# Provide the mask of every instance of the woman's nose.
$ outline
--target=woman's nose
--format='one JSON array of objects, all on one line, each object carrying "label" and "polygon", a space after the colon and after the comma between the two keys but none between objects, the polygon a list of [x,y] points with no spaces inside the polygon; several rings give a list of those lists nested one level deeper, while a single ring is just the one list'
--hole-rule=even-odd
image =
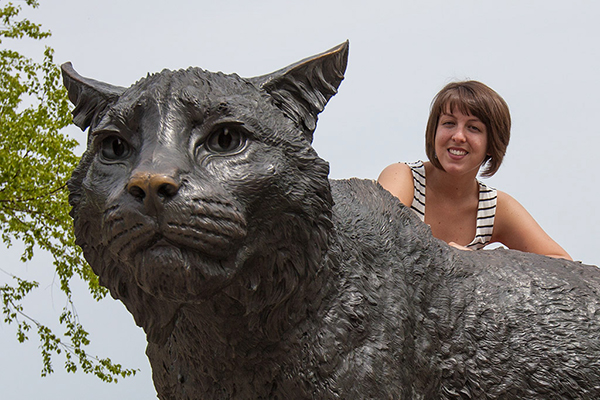
[{"label": "woman's nose", "polygon": [[465,132],[466,127],[464,126],[458,125],[452,136],[452,139],[456,142],[462,143],[466,141],[466,137]]}]

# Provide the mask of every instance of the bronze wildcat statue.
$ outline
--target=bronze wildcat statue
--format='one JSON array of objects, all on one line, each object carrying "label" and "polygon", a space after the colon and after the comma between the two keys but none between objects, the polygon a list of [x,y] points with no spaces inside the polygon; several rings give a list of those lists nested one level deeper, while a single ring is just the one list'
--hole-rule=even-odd
[{"label": "bronze wildcat statue", "polygon": [[318,115],[341,83],[347,60],[347,42],[329,51],[265,76],[247,79],[193,68],[150,75],[127,89],[80,77],[69,64],[63,65],[64,81],[74,106],[74,123],[89,131],[88,147],[69,184],[76,235],[88,261],[113,296],[122,301],[146,333],[155,386],[160,399],[600,399],[600,272],[596,267],[508,250],[466,252],[453,249],[431,236],[430,231],[412,212],[374,182],[356,179],[328,181],[328,165],[310,146]]}]

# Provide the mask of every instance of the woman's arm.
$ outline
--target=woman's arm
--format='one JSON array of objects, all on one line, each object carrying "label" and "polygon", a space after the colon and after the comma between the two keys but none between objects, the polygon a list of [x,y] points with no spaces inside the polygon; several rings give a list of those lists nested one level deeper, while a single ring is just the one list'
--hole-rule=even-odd
[{"label": "woman's arm", "polygon": [[492,242],[500,242],[509,248],[548,256],[558,258],[572,259],[567,252],[550,237],[520,203],[504,192],[498,191],[497,205]]},{"label": "woman's arm", "polygon": [[412,173],[409,166],[403,163],[395,163],[385,168],[381,173],[378,179],[378,183],[401,201],[405,206],[411,207],[414,195],[414,186]]}]

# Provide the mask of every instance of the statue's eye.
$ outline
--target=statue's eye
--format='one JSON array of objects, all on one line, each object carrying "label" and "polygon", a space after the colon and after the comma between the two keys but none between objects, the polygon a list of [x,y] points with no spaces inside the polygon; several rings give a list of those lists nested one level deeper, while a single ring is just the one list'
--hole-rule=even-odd
[{"label": "statue's eye", "polygon": [[130,149],[129,145],[122,139],[116,136],[108,136],[102,140],[101,145],[101,151],[102,157],[106,160],[110,161],[114,161],[121,160],[125,158],[129,155]]},{"label": "statue's eye", "polygon": [[246,138],[244,134],[240,132],[240,130],[235,127],[220,127],[210,134],[210,135],[206,141],[206,146],[209,151],[217,153],[230,153],[241,149],[246,142]]}]

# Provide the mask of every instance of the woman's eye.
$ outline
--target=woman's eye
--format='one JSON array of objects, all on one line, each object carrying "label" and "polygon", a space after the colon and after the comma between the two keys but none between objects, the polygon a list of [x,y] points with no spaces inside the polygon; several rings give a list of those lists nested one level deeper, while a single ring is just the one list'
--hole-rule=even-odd
[{"label": "woman's eye", "polygon": [[228,153],[236,151],[242,148],[246,141],[245,137],[238,129],[230,127],[220,127],[209,136],[206,142],[206,146],[209,151],[217,153]]},{"label": "woman's eye", "polygon": [[101,152],[102,156],[105,160],[112,161],[121,160],[125,158],[129,155],[130,149],[129,145],[125,141],[120,138],[116,136],[109,136],[102,140],[101,145]]}]

